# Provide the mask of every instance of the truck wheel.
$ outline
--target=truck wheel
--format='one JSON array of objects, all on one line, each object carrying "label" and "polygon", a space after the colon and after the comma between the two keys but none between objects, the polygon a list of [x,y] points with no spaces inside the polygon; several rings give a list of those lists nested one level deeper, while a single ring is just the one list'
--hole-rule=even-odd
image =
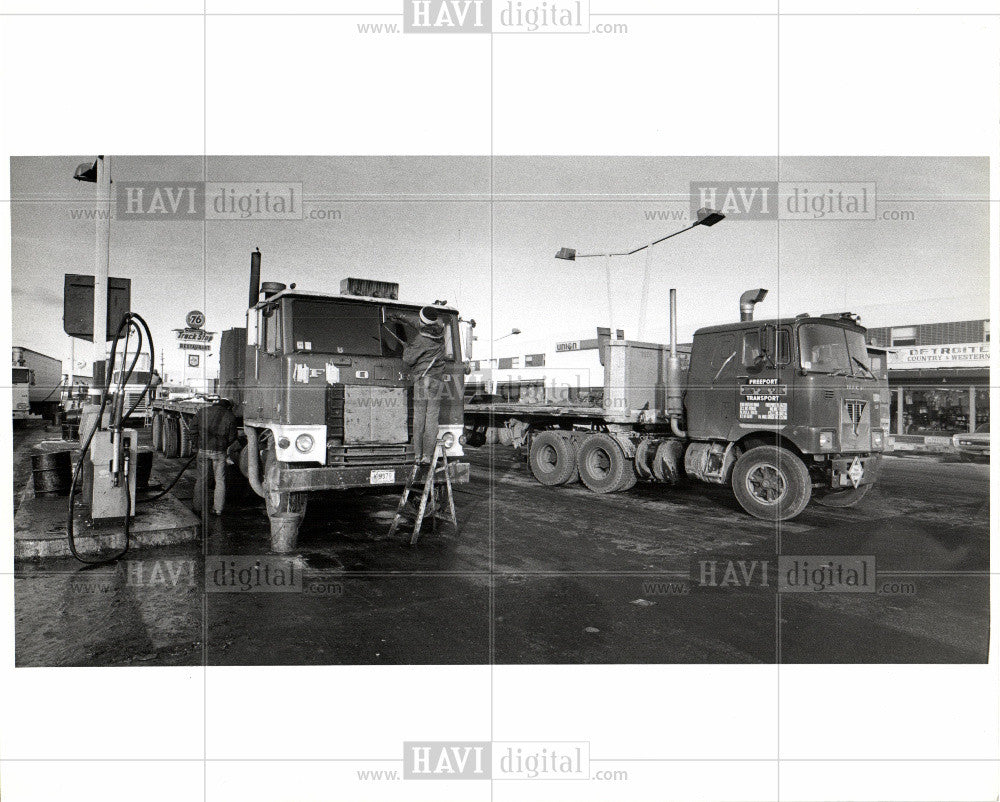
[{"label": "truck wheel", "polygon": [[303,492],[278,491],[274,489],[277,485],[278,471],[278,462],[274,453],[273,443],[265,454],[263,484],[265,505],[269,518],[277,515],[297,513],[304,515],[306,507],[307,494]]},{"label": "truck wheel", "polygon": [[163,452],[165,457],[170,458],[175,458],[179,456],[180,452],[180,444],[179,423],[177,419],[172,417],[165,417],[163,423]]},{"label": "truck wheel", "polygon": [[182,419],[176,419],[179,436],[179,456],[185,458],[190,457],[192,452],[192,440],[187,427]]},{"label": "truck wheel", "polygon": [[249,467],[248,446],[244,446],[241,450],[237,462],[238,467],[244,478],[249,479]]},{"label": "truck wheel", "polygon": [[833,490],[816,496],[816,503],[822,506],[832,508],[845,508],[853,506],[860,502],[872,487],[869,483],[868,485],[862,485],[857,488],[851,488],[840,490]]},{"label": "truck wheel", "polygon": [[812,490],[811,481],[805,464],[792,452],[783,448],[768,445],[752,448],[740,456],[733,467],[731,480],[733,492],[742,508],[754,517],[765,520],[789,520],[799,515],[809,502]]},{"label": "truck wheel", "polygon": [[529,463],[532,474],[543,485],[554,486],[566,484],[576,480],[578,476],[576,450],[569,438],[563,437],[552,431],[543,431],[532,437],[529,458]]},{"label": "truck wheel", "polygon": [[614,439],[607,434],[595,433],[587,436],[581,445],[578,456],[580,479],[587,488],[596,493],[609,493],[631,488],[637,480],[634,466]]},{"label": "truck wheel", "polygon": [[153,414],[151,429],[152,444],[154,451],[159,452],[163,451],[163,417],[159,412]]}]

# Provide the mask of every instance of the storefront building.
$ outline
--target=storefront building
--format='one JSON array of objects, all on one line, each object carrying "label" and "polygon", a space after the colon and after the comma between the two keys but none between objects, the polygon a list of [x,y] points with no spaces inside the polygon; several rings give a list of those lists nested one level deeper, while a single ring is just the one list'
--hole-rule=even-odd
[{"label": "storefront building", "polygon": [[989,423],[989,320],[971,320],[943,323],[876,328],[868,329],[869,344],[889,349],[887,364],[889,384],[892,392],[892,434],[931,437],[949,437],[954,434],[969,432]]}]

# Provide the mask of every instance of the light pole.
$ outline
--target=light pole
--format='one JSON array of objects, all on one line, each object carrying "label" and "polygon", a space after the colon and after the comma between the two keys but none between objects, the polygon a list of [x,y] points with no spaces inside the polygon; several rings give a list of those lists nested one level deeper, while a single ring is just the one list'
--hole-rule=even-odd
[{"label": "light pole", "polygon": [[[108,276],[110,241],[110,157],[99,155],[92,165],[85,163],[78,166],[73,177],[78,181],[95,184],[95,246],[93,344],[92,358],[94,378],[90,391],[92,403],[99,403],[103,387],[98,387],[96,380],[96,364],[106,359],[108,300]],[[102,206],[107,209],[107,230],[105,235],[102,224],[101,212]],[[111,370],[113,366],[104,365],[106,373]]]},{"label": "light pole", "polygon": [[[646,266],[647,276],[644,280],[643,299],[644,304],[649,271],[651,262],[650,255],[654,246],[666,240],[699,226],[712,226],[724,219],[725,215],[718,211],[707,208],[703,208],[697,211],[695,222],[677,231],[627,251],[596,253],[578,253],[575,249],[563,247],[556,253],[555,258],[570,261],[586,258],[604,257],[609,310],[609,317],[611,317],[612,304],[611,257],[622,256],[630,256],[644,250],[648,251]],[[613,320],[609,320],[613,333],[615,330]],[[643,308],[641,315],[645,316]]]}]

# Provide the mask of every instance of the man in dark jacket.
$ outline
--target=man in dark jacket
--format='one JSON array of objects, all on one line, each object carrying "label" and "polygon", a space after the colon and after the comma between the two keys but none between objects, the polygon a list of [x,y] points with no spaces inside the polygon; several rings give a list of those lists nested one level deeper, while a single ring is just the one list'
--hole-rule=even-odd
[{"label": "man in dark jacket", "polygon": [[194,416],[190,429],[193,444],[198,456],[198,478],[195,486],[193,504],[196,510],[200,512],[207,502],[207,477],[209,469],[213,472],[215,484],[213,503],[213,514],[222,515],[226,492],[225,474],[227,455],[231,447],[238,442],[236,420],[232,410],[231,402],[227,399],[220,399],[211,405],[207,405]]},{"label": "man in dark jacket", "polygon": [[436,445],[439,419],[444,383],[444,362],[445,358],[444,337],[445,330],[439,319],[439,312],[433,307],[424,307],[419,314],[420,325],[415,330],[410,323],[400,318],[395,318],[406,324],[408,337],[402,356],[403,365],[408,372],[414,388],[413,435],[416,460],[425,465],[430,463]]}]

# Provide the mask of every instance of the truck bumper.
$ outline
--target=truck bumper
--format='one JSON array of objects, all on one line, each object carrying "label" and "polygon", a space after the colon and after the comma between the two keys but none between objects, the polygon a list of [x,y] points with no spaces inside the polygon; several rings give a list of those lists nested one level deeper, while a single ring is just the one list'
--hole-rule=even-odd
[{"label": "truck bumper", "polygon": [[[281,470],[278,478],[277,491],[300,492],[319,490],[342,490],[366,487],[400,487],[404,485],[412,470],[412,466],[399,465],[386,467],[370,466],[293,468]],[[470,468],[469,463],[449,462],[449,476],[453,484],[464,484],[470,481]]]},{"label": "truck bumper", "polygon": [[831,460],[830,467],[831,488],[838,489],[854,486],[850,477],[849,472],[855,460],[858,459],[863,470],[862,475],[858,482],[858,486],[872,484],[877,480],[881,468],[882,454],[876,454],[839,456]]}]

